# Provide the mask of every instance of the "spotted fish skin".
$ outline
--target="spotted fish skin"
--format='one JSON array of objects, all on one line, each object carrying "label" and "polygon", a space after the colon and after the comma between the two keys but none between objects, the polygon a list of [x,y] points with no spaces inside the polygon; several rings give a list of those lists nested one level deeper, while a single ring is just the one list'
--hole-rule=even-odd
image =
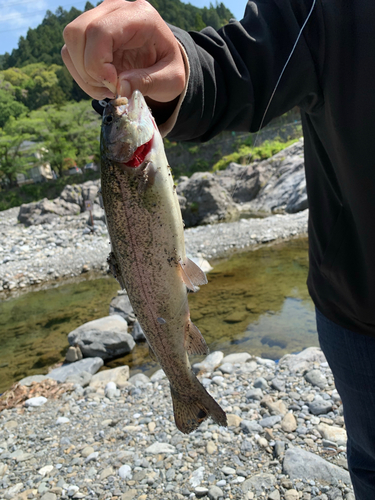
[{"label": "spotted fish skin", "polygon": [[186,434],[196,429],[209,415],[220,425],[226,425],[226,414],[203,387],[191,370],[188,355],[195,353],[204,354],[209,351],[197,327],[190,320],[187,291],[207,282],[205,275],[195,264],[186,257],[181,213],[170,168],[166,158],[162,139],[149,109],[141,93],[136,90],[130,99],[118,98],[110,102],[104,111],[101,135],[101,189],[112,249],[109,260],[111,269],[121,286],[126,289],[133,308],[150,346],[150,350],[160,363],[170,382],[176,426]]}]

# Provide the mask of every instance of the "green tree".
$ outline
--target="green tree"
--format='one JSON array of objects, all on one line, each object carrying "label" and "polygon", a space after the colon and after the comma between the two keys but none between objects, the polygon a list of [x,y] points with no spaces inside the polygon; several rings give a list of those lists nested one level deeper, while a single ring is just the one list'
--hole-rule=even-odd
[{"label": "green tree", "polygon": [[12,94],[0,88],[0,128],[4,127],[8,120],[12,117],[18,117],[27,111],[26,106],[20,102],[18,102]]},{"label": "green tree", "polygon": [[23,152],[22,146],[29,137],[27,134],[23,134],[9,135],[2,131],[0,131],[0,176],[3,185],[5,184],[8,188],[15,186],[17,183],[17,174],[24,173],[32,166],[30,163],[30,157]]}]

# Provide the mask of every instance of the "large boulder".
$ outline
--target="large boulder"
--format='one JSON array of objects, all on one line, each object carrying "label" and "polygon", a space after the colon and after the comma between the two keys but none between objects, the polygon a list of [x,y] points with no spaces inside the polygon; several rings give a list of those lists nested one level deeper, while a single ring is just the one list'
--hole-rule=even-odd
[{"label": "large boulder", "polygon": [[249,207],[252,211],[271,212],[269,213],[282,212],[294,213],[304,210],[308,207],[304,166],[303,147],[303,141],[301,140],[278,153],[269,159],[259,163],[257,169],[261,168],[270,171],[267,166],[272,168],[272,173],[262,187],[255,199],[249,203]]},{"label": "large boulder", "polygon": [[186,227],[195,226],[201,224],[207,224],[219,222],[228,221],[237,216],[238,210],[232,198],[226,189],[221,186],[218,177],[208,172],[196,172],[191,178],[185,179],[179,182],[177,186],[177,194],[185,199],[181,205],[182,217]]},{"label": "large boulder", "polygon": [[130,352],[134,347],[135,343],[131,335],[127,333],[127,322],[120,315],[113,315],[88,322],[69,333],[68,338],[70,345],[78,345],[84,357],[99,357],[103,359],[108,359],[122,356]]},{"label": "large boulder", "polygon": [[56,217],[61,216],[76,215],[80,213],[80,206],[74,203],[68,202],[61,198],[51,201],[46,198],[40,201],[21,205],[18,216],[18,221],[28,226],[33,225],[49,223]]}]

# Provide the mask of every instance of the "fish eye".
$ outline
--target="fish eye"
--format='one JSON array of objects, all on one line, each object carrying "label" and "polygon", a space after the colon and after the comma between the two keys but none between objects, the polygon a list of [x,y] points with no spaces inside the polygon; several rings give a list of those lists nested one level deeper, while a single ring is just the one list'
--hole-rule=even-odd
[{"label": "fish eye", "polygon": [[110,115],[108,115],[104,117],[103,122],[104,124],[108,125],[112,123],[113,119],[114,118]]}]

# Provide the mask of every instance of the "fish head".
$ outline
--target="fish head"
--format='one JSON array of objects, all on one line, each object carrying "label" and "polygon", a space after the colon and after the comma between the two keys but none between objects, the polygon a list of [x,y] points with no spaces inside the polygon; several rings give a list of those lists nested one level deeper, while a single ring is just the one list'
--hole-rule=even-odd
[{"label": "fish head", "polygon": [[102,153],[110,160],[118,164],[124,168],[128,167],[135,168],[142,164],[151,148],[153,136],[156,126],[150,111],[144,98],[140,91],[135,90],[130,98],[120,97],[110,101],[105,108],[102,119],[101,136],[101,145]]}]

